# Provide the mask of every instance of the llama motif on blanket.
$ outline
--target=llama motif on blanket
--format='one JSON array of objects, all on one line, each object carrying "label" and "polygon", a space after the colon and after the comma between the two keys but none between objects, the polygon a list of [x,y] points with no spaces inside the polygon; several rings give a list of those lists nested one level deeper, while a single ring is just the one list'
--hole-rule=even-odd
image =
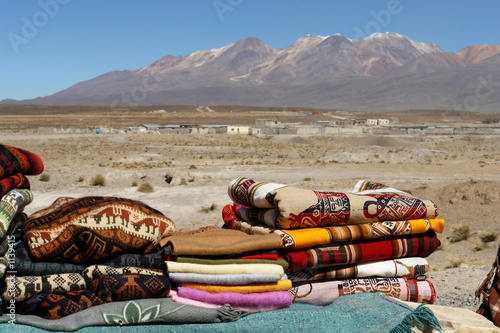
[{"label": "llama motif on blanket", "polygon": [[366,223],[380,221],[390,221],[416,219],[434,219],[437,215],[437,207],[432,201],[419,199],[408,193],[378,185],[375,189],[349,193],[309,190],[280,184],[268,183],[258,183],[250,179],[241,177],[231,182],[228,189],[229,196],[235,203],[260,210],[260,212],[253,212],[252,216],[259,216],[265,224],[274,227],[284,229],[304,228],[322,226]]},{"label": "llama motif on blanket", "polygon": [[175,226],[174,222],[155,209],[139,201],[124,198],[108,197],[83,197],[74,199],[56,200],[52,206],[39,212],[34,213],[27,222],[23,229],[23,238],[29,248],[30,253],[34,260],[39,261],[67,262],[86,265],[91,264],[97,261],[126,253],[150,253],[157,249],[161,240],[175,232]]}]

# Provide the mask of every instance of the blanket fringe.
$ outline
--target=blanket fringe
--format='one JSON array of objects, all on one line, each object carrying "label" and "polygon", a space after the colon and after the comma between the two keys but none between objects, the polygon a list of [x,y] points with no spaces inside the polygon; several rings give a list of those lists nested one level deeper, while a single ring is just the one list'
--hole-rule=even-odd
[{"label": "blanket fringe", "polygon": [[417,327],[421,331],[425,333],[429,333],[435,330],[439,332],[443,332],[440,324],[438,320],[430,309],[423,304],[420,304],[413,312],[405,317],[403,321],[391,330],[390,333],[409,333],[414,332],[412,328]]}]

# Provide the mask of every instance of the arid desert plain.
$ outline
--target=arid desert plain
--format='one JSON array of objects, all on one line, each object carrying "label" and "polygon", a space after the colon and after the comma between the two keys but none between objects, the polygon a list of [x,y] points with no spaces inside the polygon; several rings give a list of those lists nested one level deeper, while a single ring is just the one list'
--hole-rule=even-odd
[{"label": "arid desert plain", "polygon": [[[21,112],[6,114],[0,134],[0,142],[34,152],[44,160],[45,170],[42,175],[29,177],[35,200],[24,209],[28,214],[49,206],[57,197],[116,196],[139,200],[162,212],[176,223],[179,229],[222,225],[221,208],[231,202],[227,194],[227,186],[232,179],[243,176],[259,181],[276,182],[311,189],[334,191],[350,191],[358,180],[365,179],[383,183],[407,191],[420,198],[433,200],[446,224],[444,232],[439,235],[442,246],[428,258],[431,269],[430,277],[436,288],[437,304],[465,307],[475,311],[478,305],[473,296],[477,286],[487,274],[495,257],[500,241],[500,135],[431,135],[415,134],[395,135],[349,134],[309,136],[285,135],[171,134],[120,132],[108,134],[89,131],[41,133],[38,127],[73,128],[80,126],[84,128],[116,125],[119,129],[146,123],[234,123],[251,124],[254,120],[237,113],[225,111],[225,119],[217,118],[221,113],[215,112],[172,112],[153,116],[146,112],[128,115],[86,113],[62,114]],[[400,122],[433,123],[450,126],[476,121],[475,116],[468,119],[458,113],[437,113],[436,117],[407,113],[397,116],[389,114],[383,116]],[[296,121],[274,114],[256,114],[251,117]]]}]

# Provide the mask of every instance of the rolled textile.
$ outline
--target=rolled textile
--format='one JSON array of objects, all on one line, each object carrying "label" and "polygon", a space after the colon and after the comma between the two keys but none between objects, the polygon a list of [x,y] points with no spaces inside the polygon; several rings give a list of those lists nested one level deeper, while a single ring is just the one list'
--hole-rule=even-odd
[{"label": "rolled textile", "polygon": [[436,295],[434,287],[432,282],[428,280],[421,281],[411,280],[404,278],[360,278],[356,279],[351,279],[335,280],[319,282],[310,282],[296,286],[290,290],[294,296],[293,303],[304,303],[323,306],[329,305],[341,296],[363,293],[381,292],[388,296],[404,301],[433,304],[435,300]]},{"label": "rolled textile", "polygon": [[62,294],[73,291],[89,288],[89,282],[105,275],[120,274],[163,275],[163,272],[154,271],[136,267],[129,267],[117,268],[100,265],[94,265],[86,268],[80,273],[73,273],[55,274],[39,276],[22,276],[16,275],[11,277],[7,276],[5,285],[2,292],[1,296],[4,301],[9,301],[12,299],[18,303],[38,294]]},{"label": "rolled textile", "polygon": [[263,274],[271,274],[282,275],[284,274],[284,270],[283,266],[275,264],[228,264],[214,265],[200,264],[186,263],[171,261],[166,262],[168,272],[171,273],[177,272],[203,274],[252,274],[256,273]]},{"label": "rolled textile", "polygon": [[108,302],[154,298],[162,298],[167,297],[170,289],[170,280],[165,276],[148,276],[136,274],[123,275],[117,274],[113,275],[106,275],[91,282],[89,289],[78,290],[61,294],[39,294],[15,305],[20,314],[27,314],[36,315],[48,319],[58,319],[94,306]]},{"label": "rolled textile", "polygon": [[234,257],[239,255],[257,251],[268,250],[272,250],[281,248],[281,241],[279,235],[275,234],[259,235],[250,235],[238,230],[224,229],[213,227],[203,227],[194,231],[178,232],[162,240],[161,245],[169,248],[173,256],[197,256],[201,257],[208,256],[230,256]]},{"label": "rolled textile", "polygon": [[275,233],[279,235],[282,241],[282,248],[289,249],[301,249],[329,243],[340,242],[349,242],[353,241],[422,233],[431,230],[440,233],[443,231],[445,223],[444,219],[424,219],[393,221],[384,221],[359,224],[316,227],[296,229],[280,229],[269,227],[258,221],[258,214],[254,216],[251,212],[257,210],[236,204],[234,205],[227,205],[222,209],[223,218],[225,225],[232,229],[243,231],[248,234],[262,234]]},{"label": "rolled textile", "polygon": [[277,291],[258,293],[252,293],[246,294],[226,292],[218,293],[211,293],[206,291],[185,287],[178,287],[177,292],[180,297],[182,297],[209,303],[222,304],[228,304],[234,307],[252,305],[270,305],[284,307],[288,306],[292,304],[292,294],[288,291]]},{"label": "rolled textile", "polygon": [[0,201],[0,238],[6,234],[9,228],[10,224],[16,215],[22,212],[25,206],[29,204],[33,201],[33,195],[31,191],[26,189],[13,189],[3,195]]},{"label": "rolled textile", "polygon": [[36,154],[26,150],[3,144],[0,144],[0,178],[4,178],[19,173],[26,175],[37,175],[43,172],[44,166],[42,159]]},{"label": "rolled textile", "polygon": [[0,195],[4,195],[13,189],[26,189],[30,190],[31,186],[29,179],[23,174],[18,174],[9,176],[0,179]]},{"label": "rolled textile", "polygon": [[417,257],[395,259],[369,262],[343,266],[333,266],[315,269],[288,272],[287,276],[294,282],[318,280],[326,280],[350,278],[383,277],[403,277],[408,279],[423,280],[427,280],[430,270],[428,262],[425,258]]},{"label": "rolled textile", "polygon": [[255,283],[269,283],[278,281],[287,278],[286,274],[282,275],[276,274],[264,274],[256,272],[252,274],[208,274],[186,273],[168,273],[170,280],[177,283],[191,283],[225,285],[239,285]]},{"label": "rolled textile", "polygon": [[[45,319],[38,316],[16,314],[15,325],[8,325],[11,327],[21,325],[27,325],[51,331],[61,331],[70,332],[93,326],[114,326],[118,328],[124,325],[140,325],[144,329],[149,324],[194,324],[225,323],[237,320],[251,313],[246,311],[232,308],[228,305],[220,306],[213,309],[176,303],[171,298],[160,298],[158,299],[145,299],[129,301],[117,301],[94,306],[56,320]],[[0,322],[6,323],[11,319],[7,316],[0,316]]]},{"label": "rolled textile", "polygon": [[156,250],[162,238],[169,236],[175,232],[175,223],[157,210],[139,201],[124,198],[110,197],[96,197],[92,196],[79,198],[61,198],[55,201],[52,206],[40,212],[32,214],[23,229],[23,239],[28,246],[30,253],[34,260],[80,264],[85,265],[93,264],[100,260],[126,253],[150,253]]},{"label": "rolled textile", "polygon": [[188,283],[180,283],[179,286],[183,287],[187,287],[195,289],[202,290],[212,293],[226,292],[241,293],[256,293],[274,291],[284,291],[288,290],[292,288],[292,281],[287,279],[285,280],[281,280],[271,283],[255,283],[243,285],[218,285],[210,284]]},{"label": "rolled textile", "polygon": [[435,219],[438,213],[436,205],[431,200],[422,200],[402,191],[396,191],[390,188],[359,193],[327,192],[303,189],[281,184],[259,183],[244,177],[240,177],[230,182],[228,189],[229,196],[235,203],[249,207],[261,208],[260,212],[254,212],[254,215],[259,215],[258,220],[271,227],[283,229],[288,229],[335,225],[353,224],[383,221],[392,221],[416,219]]},{"label": "rolled textile", "polygon": [[289,267],[287,271],[294,271],[306,269],[312,269],[336,265],[344,265],[374,261],[400,258],[407,257],[427,257],[437,249],[440,244],[440,241],[433,230],[424,234],[410,235],[384,239],[371,240],[340,244],[330,244],[302,250],[292,251],[288,251],[284,256],[289,263]]}]

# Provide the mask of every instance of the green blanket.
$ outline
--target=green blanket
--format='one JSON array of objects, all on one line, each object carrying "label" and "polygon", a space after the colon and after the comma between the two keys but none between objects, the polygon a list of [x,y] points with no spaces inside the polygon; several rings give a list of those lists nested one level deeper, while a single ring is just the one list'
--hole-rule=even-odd
[{"label": "green blanket", "polygon": [[[227,316],[213,312],[192,307],[183,308],[175,311],[176,306],[172,303],[168,306],[170,314],[165,316],[162,324],[149,325],[145,327],[131,326],[117,326],[99,327],[98,332],[135,332],[142,330],[149,332],[231,332],[275,332],[279,331],[290,332],[334,332],[341,333],[362,332],[366,333],[375,332],[388,332],[397,333],[418,331],[429,332],[441,330],[441,326],[431,310],[422,303],[415,309],[380,293],[366,293],[346,296],[342,296],[329,306],[316,306],[305,304],[296,304],[284,309],[273,311],[249,314],[237,313]],[[42,330],[19,324],[14,325],[0,324],[0,331],[7,331],[11,333],[45,332]],[[108,318],[120,319],[122,323],[126,323],[123,309],[115,309],[116,318],[108,314]],[[96,320],[103,317],[94,314],[83,317],[89,321],[86,326],[98,324]],[[96,333],[96,328],[86,327],[78,331],[84,333]],[[53,330],[62,325],[53,321]],[[16,319],[19,323],[23,321],[23,316],[18,315]],[[65,329],[76,328],[75,321]],[[0,319],[5,322],[8,318],[4,315]],[[204,314],[207,318],[198,318],[200,314]],[[231,312],[230,307],[225,310]],[[101,325],[105,324],[101,318]],[[86,309],[80,313],[85,314]],[[67,320],[72,317],[68,315]],[[143,323],[137,325],[147,325]]]}]

